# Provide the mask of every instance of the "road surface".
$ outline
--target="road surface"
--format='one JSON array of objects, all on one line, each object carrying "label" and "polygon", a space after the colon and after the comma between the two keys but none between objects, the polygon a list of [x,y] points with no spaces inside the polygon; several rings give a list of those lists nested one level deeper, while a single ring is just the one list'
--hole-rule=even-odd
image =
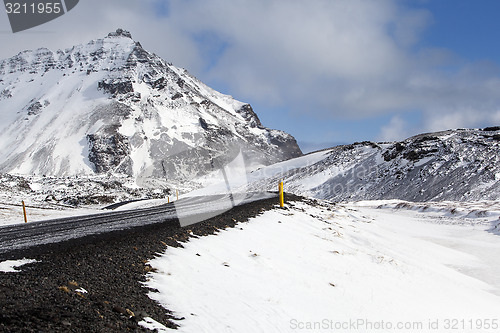
[{"label": "road surface", "polygon": [[235,206],[241,205],[255,201],[276,197],[277,193],[265,192],[254,192],[250,193],[231,194],[184,198],[171,203],[149,208],[119,211],[76,217],[72,217],[0,227],[0,259],[3,254],[36,246],[61,242],[84,237],[118,231],[160,223],[164,223],[173,227],[183,227],[200,222],[214,216],[221,214]]}]

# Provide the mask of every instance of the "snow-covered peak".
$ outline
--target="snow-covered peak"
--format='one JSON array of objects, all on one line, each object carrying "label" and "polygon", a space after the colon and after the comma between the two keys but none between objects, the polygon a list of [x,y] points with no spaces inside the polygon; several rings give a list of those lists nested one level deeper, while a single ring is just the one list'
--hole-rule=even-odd
[{"label": "snow-covered peak", "polygon": [[119,28],[114,32],[110,32],[107,37],[109,38],[114,37],[124,37],[132,39],[131,33],[128,31],[124,30],[120,28]]},{"label": "snow-covered peak", "polygon": [[169,181],[184,180],[201,175],[226,162],[241,150],[251,166],[265,165],[302,154],[294,139],[286,133],[265,128],[249,105],[214,90],[203,83],[184,69],[178,68],[144,49],[139,42],[134,41],[129,32],[119,29],[103,38],[55,52],[44,48],[23,52],[0,63],[0,172],[13,172],[22,174],[71,175],[110,172],[121,173],[141,178],[161,178]]},{"label": "snow-covered peak", "polygon": [[105,38],[93,40],[85,44],[78,45],[65,50],[52,51],[46,48],[42,48],[24,51],[8,59],[0,61],[0,75],[14,74],[20,72],[27,72],[33,74],[38,74],[46,72],[53,69],[63,71],[69,69],[89,70],[93,71],[100,70],[117,70],[128,64],[128,60],[133,59],[132,53],[139,54],[144,51],[139,43],[132,40],[130,33],[119,28],[117,31],[109,34]]}]

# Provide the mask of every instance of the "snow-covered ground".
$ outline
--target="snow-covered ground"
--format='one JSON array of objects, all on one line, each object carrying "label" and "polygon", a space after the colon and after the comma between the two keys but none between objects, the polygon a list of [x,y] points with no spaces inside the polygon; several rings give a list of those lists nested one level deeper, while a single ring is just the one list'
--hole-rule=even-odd
[{"label": "snow-covered ground", "polygon": [[[418,205],[399,201],[376,201],[335,205],[324,202],[314,203],[289,203],[287,210],[276,208],[234,228],[222,231],[217,235],[198,238],[183,244],[184,248],[171,248],[150,263],[157,271],[149,274],[147,286],[159,290],[149,295],[184,320],[178,320],[179,332],[315,332],[347,331],[352,332],[376,331],[425,332],[494,332],[500,325],[500,259],[499,217],[498,204],[492,209],[485,209],[487,204],[440,204],[418,209]],[[144,326],[160,328],[154,320],[148,319]],[[477,205],[482,205],[483,213],[474,214]],[[461,214],[456,214],[458,205],[464,207]]]},{"label": "snow-covered ground", "polygon": [[[22,201],[25,202],[28,220],[30,222],[65,217],[102,213],[102,208],[116,202],[143,199],[152,199],[152,201],[141,203],[148,206],[163,203],[162,198],[166,203],[168,195],[172,201],[175,191],[160,186],[155,189],[138,187],[134,179],[126,176],[112,176],[104,175],[89,177],[67,177],[63,178],[4,174],[0,173],[0,226],[24,222]],[[185,193],[186,189],[180,189],[179,193]],[[138,207],[140,205],[131,205],[130,209]]]},{"label": "snow-covered ground", "polygon": [[[159,290],[150,296],[184,319],[177,322],[181,326],[179,332],[328,332],[334,331],[469,332],[495,332],[500,328],[500,221],[500,201],[460,202],[445,201],[416,203],[398,200],[370,201],[336,204],[311,199],[306,203],[288,203],[286,210],[276,208],[232,229],[221,231],[218,235],[192,239],[181,248],[170,248],[150,264],[158,270],[149,274],[147,286]],[[112,202],[141,198],[159,198],[132,202],[118,209],[143,208],[173,200],[173,193],[137,188],[117,179],[97,178],[93,179],[30,177],[4,175],[0,176],[0,225],[23,222],[21,200],[26,202],[29,221],[100,212],[108,200]],[[191,193],[182,193],[180,198],[247,188],[246,184],[269,179],[294,166],[291,162],[283,162],[272,169],[268,167],[240,177],[230,177],[219,183]],[[323,158],[327,151],[304,156],[300,161],[305,167]],[[147,328],[169,331],[150,317],[140,323]],[[11,271],[22,263],[2,262],[0,270]],[[239,169],[238,165],[226,171],[226,176]],[[222,176],[216,174],[208,183]]]}]

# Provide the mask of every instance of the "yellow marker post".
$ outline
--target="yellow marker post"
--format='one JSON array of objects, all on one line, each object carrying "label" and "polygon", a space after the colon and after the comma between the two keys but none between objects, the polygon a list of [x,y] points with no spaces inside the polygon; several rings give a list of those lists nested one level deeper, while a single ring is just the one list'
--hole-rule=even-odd
[{"label": "yellow marker post", "polygon": [[179,192],[176,188],[176,200],[180,199],[179,198]]},{"label": "yellow marker post", "polygon": [[166,202],[170,203],[170,199],[171,198],[167,197],[168,201]]},{"label": "yellow marker post", "polygon": [[24,201],[22,201],[22,205],[23,209],[24,219],[25,223],[27,223],[27,218],[26,209]]},{"label": "yellow marker post", "polygon": [[279,186],[279,193],[280,207],[283,208],[284,206],[284,196],[283,181],[280,181]]}]

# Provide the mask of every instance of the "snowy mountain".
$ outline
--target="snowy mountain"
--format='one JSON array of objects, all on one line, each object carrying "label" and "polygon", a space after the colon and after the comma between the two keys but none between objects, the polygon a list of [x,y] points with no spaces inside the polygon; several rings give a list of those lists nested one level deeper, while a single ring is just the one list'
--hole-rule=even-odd
[{"label": "snowy mountain", "polygon": [[184,70],[166,62],[156,55],[148,52],[126,31],[119,29],[104,38],[56,52],[45,49],[25,51],[0,63],[0,172],[57,176],[88,175],[107,173],[125,174],[140,179],[161,179],[169,181],[185,181],[219,167],[242,151],[247,167],[263,166],[302,155],[294,137],[281,131],[265,128],[250,106],[210,88]]},{"label": "snowy mountain", "polygon": [[435,201],[450,200],[461,201],[498,200],[500,196],[500,126],[481,129],[464,129],[417,135],[400,142],[386,143],[363,142],[340,146],[310,154],[263,168],[249,175],[247,188],[252,190],[261,189],[276,189],[279,180],[284,179],[286,191],[321,198],[342,201],[389,199],[398,199],[412,201]]}]

